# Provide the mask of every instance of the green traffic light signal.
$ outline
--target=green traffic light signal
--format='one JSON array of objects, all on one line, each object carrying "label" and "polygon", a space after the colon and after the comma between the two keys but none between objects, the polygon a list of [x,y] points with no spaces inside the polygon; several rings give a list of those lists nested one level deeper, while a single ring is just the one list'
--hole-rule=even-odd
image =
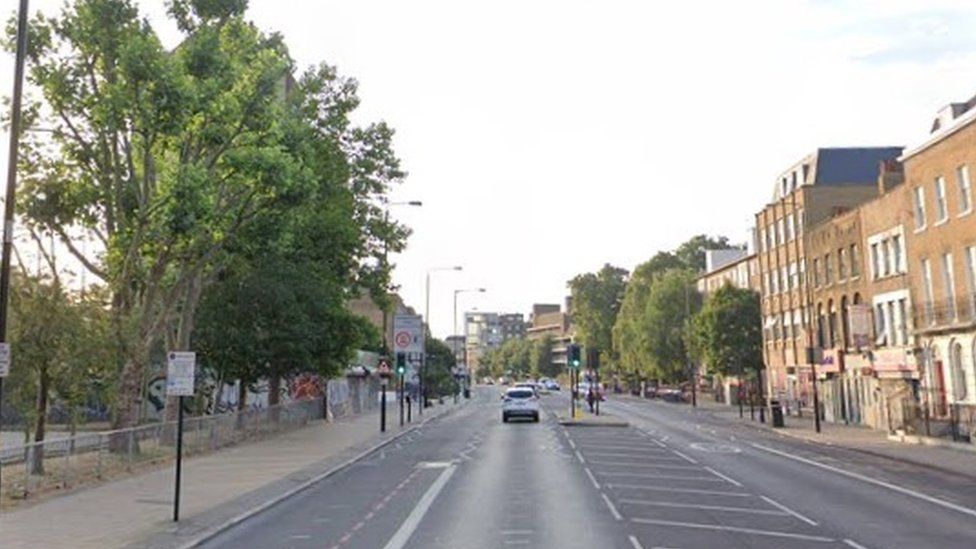
[{"label": "green traffic light signal", "polygon": [[406,355],[403,353],[397,353],[397,374],[402,376],[405,372],[406,368]]}]

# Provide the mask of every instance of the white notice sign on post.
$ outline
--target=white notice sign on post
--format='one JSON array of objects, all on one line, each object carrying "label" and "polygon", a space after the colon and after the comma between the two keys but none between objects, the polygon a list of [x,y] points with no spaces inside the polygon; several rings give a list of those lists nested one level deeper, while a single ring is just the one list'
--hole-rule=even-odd
[{"label": "white notice sign on post", "polygon": [[166,396],[192,396],[194,392],[195,364],[195,352],[168,352],[168,364],[166,384]]},{"label": "white notice sign on post", "polygon": [[11,352],[10,343],[4,342],[0,344],[0,378],[5,377],[9,375],[11,360]]}]

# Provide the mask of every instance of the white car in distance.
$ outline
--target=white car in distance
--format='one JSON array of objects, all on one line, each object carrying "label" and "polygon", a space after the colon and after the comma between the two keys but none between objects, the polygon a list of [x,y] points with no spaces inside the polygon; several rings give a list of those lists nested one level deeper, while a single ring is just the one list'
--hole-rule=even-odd
[{"label": "white car in distance", "polygon": [[515,387],[507,390],[503,396],[502,415],[503,422],[507,423],[509,419],[518,418],[526,418],[530,419],[534,422],[540,422],[540,411],[538,399],[534,390],[530,387]]}]

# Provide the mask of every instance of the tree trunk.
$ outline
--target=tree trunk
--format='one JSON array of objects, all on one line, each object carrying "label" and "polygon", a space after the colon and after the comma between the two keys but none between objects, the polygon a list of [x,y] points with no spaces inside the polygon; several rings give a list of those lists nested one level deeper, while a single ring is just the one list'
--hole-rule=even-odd
[{"label": "tree trunk", "polygon": [[38,475],[44,475],[44,448],[43,443],[45,439],[46,417],[50,379],[46,369],[42,369],[40,373],[36,405],[36,410],[37,416],[35,425],[34,442],[31,465],[31,474]]},{"label": "tree trunk", "polygon": [[269,418],[272,424],[276,424],[279,419],[280,388],[281,380],[279,376],[272,374],[269,380],[269,394],[268,392]]},{"label": "tree trunk", "polygon": [[238,390],[238,398],[236,408],[237,413],[236,420],[236,425],[238,430],[242,430],[245,425],[245,417],[247,406],[246,400],[247,396],[247,383],[242,379],[237,382],[239,383]]},{"label": "tree trunk", "polygon": [[[140,349],[127,357],[120,376],[119,389],[112,426],[114,430],[126,429],[138,426],[143,402],[142,388],[148,353],[146,349]],[[131,432],[125,431],[111,436],[109,442],[110,451],[116,453],[139,452],[138,437],[132,436]]]}]

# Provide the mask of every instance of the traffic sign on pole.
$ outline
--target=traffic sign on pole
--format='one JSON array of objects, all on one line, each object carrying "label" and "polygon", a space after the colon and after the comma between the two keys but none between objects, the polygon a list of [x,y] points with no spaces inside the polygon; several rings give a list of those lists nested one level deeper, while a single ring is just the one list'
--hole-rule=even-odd
[{"label": "traffic sign on pole", "polygon": [[394,335],[395,351],[404,353],[415,354],[423,354],[424,350],[424,336],[423,321],[421,315],[411,315],[399,314],[394,316]]},{"label": "traffic sign on pole", "polygon": [[195,352],[170,352],[168,355],[168,364],[166,384],[166,392],[167,396],[192,396],[194,393],[195,369]]}]

